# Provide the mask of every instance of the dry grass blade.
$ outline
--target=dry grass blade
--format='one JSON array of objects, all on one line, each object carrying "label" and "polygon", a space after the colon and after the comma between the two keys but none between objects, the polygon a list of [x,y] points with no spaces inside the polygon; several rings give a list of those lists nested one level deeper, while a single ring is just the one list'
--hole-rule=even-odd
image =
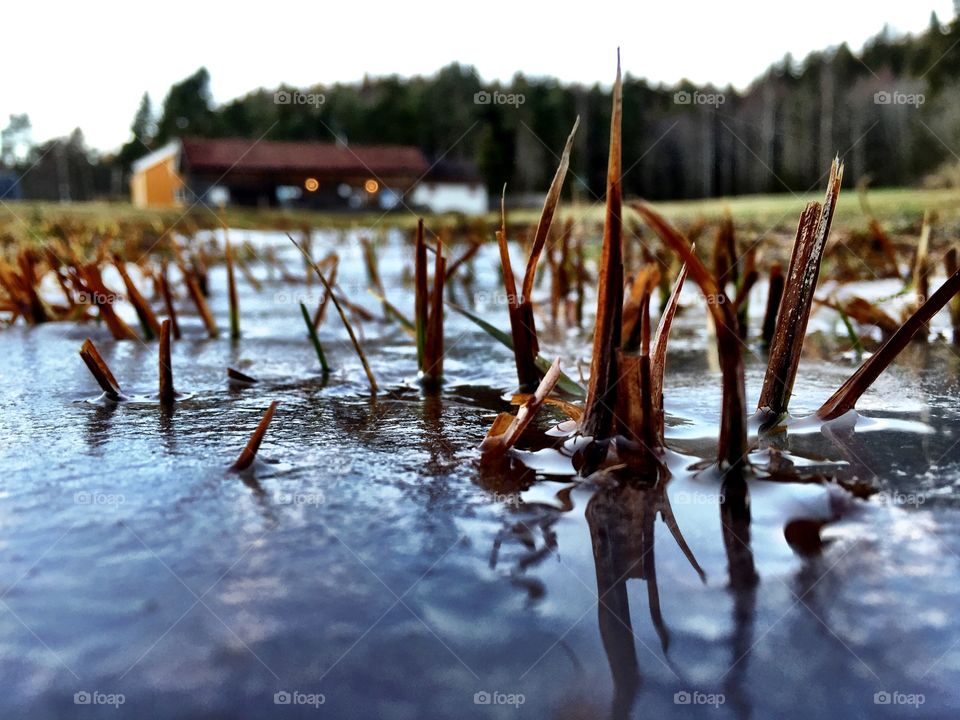
[{"label": "dry grass blade", "polygon": [[736,295],[733,299],[733,305],[738,314],[742,319],[740,323],[741,327],[741,334],[745,333],[746,329],[746,314],[741,312],[747,308],[747,306],[750,292],[759,278],[759,272],[755,269],[750,269],[744,276],[737,289]]},{"label": "dry grass blade", "polygon": [[168,265],[165,259],[161,266],[159,281],[166,311],[168,317],[171,322],[173,338],[179,340],[181,336],[180,329],[173,301],[172,293],[169,285],[168,276]]},{"label": "dry grass blade", "polygon": [[660,272],[654,265],[648,265],[639,272],[633,279],[630,285],[630,292],[624,304],[622,327],[623,340],[621,345],[626,352],[633,352],[639,349],[643,324],[641,311],[645,303],[649,302],[649,296],[660,282]]},{"label": "dry grass blade", "polygon": [[554,261],[551,256],[551,305],[550,309],[551,325],[556,326],[562,304],[564,307],[565,320],[569,326],[575,323],[574,309],[570,299],[570,241],[573,230],[573,218],[568,218],[561,234],[558,249],[558,258]]},{"label": "dry grass blade", "polygon": [[[952,340],[954,344],[960,344],[960,296],[956,296],[949,302],[949,310],[952,328]],[[960,262],[958,262],[958,252],[956,247],[950,247],[945,255],[944,262],[948,277],[954,275],[960,268]]]},{"label": "dry grass blade", "polygon": [[816,415],[823,420],[834,419],[854,408],[857,401],[883,371],[909,343],[916,333],[926,326],[929,321],[960,291],[960,270],[947,279],[899,329],[867,360],[857,370],[817,411]]},{"label": "dry grass blade", "polygon": [[505,186],[501,204],[501,228],[497,235],[508,307],[519,386],[522,391],[531,390],[543,376],[536,362],[539,351],[539,346],[533,309],[532,296],[538,262],[549,234],[569,165],[569,158],[579,119],[577,118],[563,150],[559,166],[549,189],[533,239],[520,293],[519,296],[509,255],[505,206]]},{"label": "dry grass blade", "polygon": [[18,255],[18,262],[20,269],[21,284],[28,300],[32,321],[37,324],[45,322],[50,319],[49,315],[37,289],[40,279],[36,272],[37,256],[33,248],[23,248]]},{"label": "dry grass blade", "polygon": [[477,241],[475,240],[465,252],[447,268],[445,280],[449,281],[452,278],[458,269],[473,258],[482,247],[482,242]]},{"label": "dry grass blade", "polygon": [[122,400],[123,396],[118,383],[92,341],[88,337],[81,347],[79,354],[107,397],[113,400]]},{"label": "dry grass blade", "polygon": [[918,243],[912,278],[913,286],[918,295],[925,298],[928,294],[924,289],[927,283],[929,273],[928,260],[930,240],[932,229],[930,216],[930,212],[926,211],[924,214],[920,238]]},{"label": "dry grass blade", "polygon": [[331,285],[337,292],[335,296],[341,306],[348,309],[356,322],[367,321],[372,321],[375,319],[374,315],[358,304],[352,302],[348,299],[346,294],[339,285],[335,286]]},{"label": "dry grass blade", "polygon": [[301,246],[288,234],[287,236],[294,245],[302,253],[316,273],[333,303],[350,338],[354,348],[361,362],[373,394],[378,393],[378,387],[374,376],[361,346],[354,332],[353,328],[332,288],[328,283],[321,270],[309,257]]},{"label": "dry grass blade", "polygon": [[863,325],[872,325],[878,327],[886,334],[892,334],[899,329],[900,323],[879,308],[863,298],[858,296],[849,297],[842,305],[837,303],[821,302],[825,306],[843,313],[854,320]]},{"label": "dry grass blade", "polygon": [[659,445],[656,439],[655,421],[651,389],[651,366],[648,348],[639,354],[627,353],[620,349],[616,351],[620,378],[618,383],[616,412],[620,435],[617,439],[618,458],[640,472],[653,469],[656,465],[656,451]]},{"label": "dry grass blade", "polygon": [[531,252],[526,269],[522,289],[522,296],[524,301],[528,301],[532,295],[536,271],[540,255],[546,242],[553,220],[560,197],[564,180],[568,170],[570,157],[576,132],[579,125],[579,117],[577,117],[563,149],[559,165],[547,194],[535,234]]},{"label": "dry grass blade", "polygon": [[[385,297],[386,293],[379,272],[378,263],[374,246],[367,237],[361,237],[360,241],[362,248],[364,262],[369,284],[381,297]],[[384,303],[383,308],[385,319],[389,314],[389,310]]]},{"label": "dry grass blade", "polygon": [[[582,417],[583,411],[582,407],[558,398],[549,396],[545,398],[544,402],[559,409],[572,420],[577,421]],[[533,393],[514,393],[511,398],[511,405],[524,405],[529,399],[533,397]],[[561,372],[561,380],[563,375]]]},{"label": "dry grass blade", "polygon": [[767,302],[762,329],[762,340],[765,346],[769,346],[775,333],[777,318],[784,290],[785,281],[780,263],[776,262],[771,265],[769,277]]},{"label": "dry grass blade", "polygon": [[424,348],[424,360],[422,372],[422,380],[426,387],[437,387],[442,379],[443,369],[444,345],[443,330],[443,296],[446,273],[446,261],[442,254],[442,243],[438,236],[435,258],[434,279],[433,288],[430,299],[430,304]]},{"label": "dry grass blade", "polygon": [[744,373],[737,319],[732,306],[713,275],[694,252],[691,243],[658,213],[644,203],[635,203],[633,206],[667,246],[675,252],[687,266],[689,272],[705,297],[716,299],[706,304],[715,323],[719,359],[723,378],[722,401],[718,461],[732,467],[741,465],[747,449]]},{"label": "dry grass blade", "polygon": [[424,365],[424,356],[428,319],[428,289],[426,247],[424,236],[424,224],[421,217],[418,221],[415,242],[415,297],[414,318],[418,363],[418,369],[422,372]]},{"label": "dry grass blade", "polygon": [[900,277],[900,269],[895,246],[885,231],[880,224],[875,218],[871,218],[868,223],[869,230],[874,239],[881,247],[887,261],[888,266],[887,277]]},{"label": "dry grass blade", "polygon": [[501,228],[496,234],[508,306],[512,307],[519,304],[515,278],[512,267],[507,240],[507,227],[505,194],[507,189],[505,184],[502,191],[501,200]]},{"label": "dry grass blade", "polygon": [[0,259],[0,284],[7,293],[11,302],[16,308],[17,314],[22,315],[27,322],[34,322],[34,317],[31,311],[29,299],[24,292],[21,286],[19,276],[13,268],[7,263]]},{"label": "dry grass blade", "polygon": [[510,258],[506,232],[505,189],[504,185],[504,194],[501,199],[501,228],[496,234],[501,262],[511,330],[512,343],[520,390],[525,391],[533,389],[542,377],[535,360],[539,352],[539,348],[533,316],[532,305],[527,299],[517,295],[516,282]]},{"label": "dry grass blade", "polygon": [[239,472],[248,469],[253,463],[265,435],[273,418],[278,403],[275,399],[270,405],[264,414],[247,444],[244,448],[235,462],[230,468],[231,471]]},{"label": "dry grass blade", "polygon": [[122,278],[127,291],[127,297],[137,313],[146,340],[152,340],[160,335],[160,325],[152,309],[138,289],[126,270],[125,264],[119,256],[113,255],[113,264]]},{"label": "dry grass blade", "polygon": [[171,245],[174,251],[177,263],[187,289],[203,321],[209,337],[216,338],[219,332],[201,287],[193,272],[187,266],[181,250],[175,240],[171,240]]},{"label": "dry grass blade", "polygon": [[62,263],[52,247],[46,246],[44,249],[44,254],[47,260],[49,266],[53,272],[67,301],[70,308],[74,308],[76,304],[71,290],[64,275],[62,267]]},{"label": "dry grass blade", "polygon": [[[385,310],[385,319],[390,320],[394,320],[400,324],[402,328],[415,338],[416,334],[415,324],[403,314],[401,310],[387,300],[385,296],[380,295],[377,291],[372,288],[368,288],[368,292],[379,301],[381,302]],[[449,278],[449,271],[445,277]]]},{"label": "dry grass blade", "polygon": [[240,258],[236,258],[235,263],[247,282],[258,292],[262,291],[262,285],[252,272],[246,262]]},{"label": "dry grass blade", "polygon": [[159,351],[159,400],[162,405],[169,406],[173,404],[175,399],[175,391],[173,381],[171,353],[171,323],[170,319],[165,319],[161,325]]},{"label": "dry grass blade", "polygon": [[823,252],[825,247],[842,181],[843,165],[836,158],[832,164],[825,199],[822,207],[817,203],[808,204],[800,218],[793,252],[785,283],[785,294],[781,301],[775,330],[769,353],[768,365],[757,408],[778,418],[787,412],[818,279]]},{"label": "dry grass blade", "polygon": [[560,361],[558,357],[544,376],[536,390],[519,409],[516,416],[512,416],[508,413],[499,414],[489,432],[482,442],[480,448],[485,458],[498,457],[506,453],[517,441],[545,403],[548,396],[557,383],[560,377]]},{"label": "dry grass blade", "polygon": [[621,185],[622,165],[621,154],[622,84],[619,57],[618,53],[617,73],[612,95],[612,106],[604,230],[600,264],[597,313],[595,324],[590,378],[581,429],[582,434],[601,440],[609,438],[612,431],[617,379],[617,351],[621,346],[623,292],[622,231],[622,192]]},{"label": "dry grass blade", "polygon": [[92,265],[77,266],[77,276],[82,284],[82,292],[87,298],[91,299],[96,306],[101,317],[110,331],[113,338],[120,340],[126,339],[133,340],[138,339],[134,331],[117,315],[112,306],[113,299],[116,295],[105,286],[98,268]]},{"label": "dry grass blade", "polygon": [[867,196],[867,179],[863,178],[857,185],[858,198],[862,212],[868,217],[868,229],[872,238],[880,247],[887,262],[887,277],[900,277],[899,262],[895,246],[870,208]]},{"label": "dry grass blade", "polygon": [[227,372],[228,379],[231,381],[244,384],[256,384],[258,380],[235,369],[228,367]]},{"label": "dry grass blade", "polygon": [[739,279],[738,255],[736,251],[736,243],[734,226],[732,216],[728,208],[719,226],[715,243],[713,256],[714,274],[721,288],[725,288],[729,282],[737,286]]},{"label": "dry grass blade", "polygon": [[[921,233],[916,253],[912,279],[912,286],[917,298],[907,312],[912,312],[920,306],[929,295],[929,279],[931,270],[928,257],[931,233],[932,229],[931,225],[930,212],[926,211],[924,215]],[[918,340],[926,340],[926,335],[917,335]]]},{"label": "dry grass blade", "polygon": [[[327,308],[329,304],[331,293],[325,291],[313,319],[313,325],[315,329],[319,328],[325,318]],[[328,279],[328,285],[335,287],[337,283],[337,277],[339,266],[339,257],[334,255],[332,265]]]},{"label": "dry grass blade", "polygon": [[205,327],[210,338],[216,338],[219,333],[218,328],[197,280],[196,280],[191,272],[185,266],[181,266],[181,272],[190,295],[203,321]]},{"label": "dry grass blade", "polygon": [[658,441],[663,445],[664,437],[663,386],[668,340],[670,331],[679,303],[680,296],[687,273],[687,267],[685,263],[681,268],[673,287],[667,303],[661,315],[656,332],[653,339],[651,354],[651,400],[654,416],[654,423]]},{"label": "dry grass blade", "polygon": [[240,316],[238,296],[235,278],[233,256],[231,243],[227,231],[226,226],[224,226],[224,237],[225,259],[227,272],[228,288],[230,323],[230,335],[232,339],[239,339],[240,335]]}]

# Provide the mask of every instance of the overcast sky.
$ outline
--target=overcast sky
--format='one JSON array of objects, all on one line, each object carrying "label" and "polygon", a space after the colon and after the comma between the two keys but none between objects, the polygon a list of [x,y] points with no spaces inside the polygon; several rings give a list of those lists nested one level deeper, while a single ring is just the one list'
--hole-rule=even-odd
[{"label": "overcast sky", "polygon": [[934,9],[944,22],[953,16],[953,0],[805,0],[796,3],[771,0],[688,1],[568,2],[531,3],[524,0],[428,3],[364,0],[306,2],[226,3],[173,0],[157,3],[88,0],[78,3],[19,0],[4,5],[0,29],[5,67],[0,75],[0,122],[13,112],[28,112],[33,122],[35,141],[63,135],[80,125],[92,146],[109,151],[125,142],[142,92],[149,91],[158,109],[169,86],[204,65],[210,70],[215,101],[224,102],[259,87],[357,80],[365,74],[430,74],[453,60],[476,66],[483,80],[508,80],[516,71],[587,83],[612,81],[616,47],[621,46],[623,68],[634,75],[668,83],[687,78],[699,83],[746,85],[788,51],[796,57],[846,41],[857,50],[886,23],[899,33],[924,30]]}]

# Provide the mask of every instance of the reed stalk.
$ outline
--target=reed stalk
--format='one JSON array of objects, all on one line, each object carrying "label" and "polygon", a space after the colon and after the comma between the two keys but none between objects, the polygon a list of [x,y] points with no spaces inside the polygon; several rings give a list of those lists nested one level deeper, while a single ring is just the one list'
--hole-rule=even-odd
[{"label": "reed stalk", "polygon": [[253,464],[261,444],[272,420],[274,416],[278,401],[274,400],[267,409],[254,432],[251,436],[248,442],[230,469],[235,472],[241,472],[247,469]]},{"label": "reed stalk", "polygon": [[181,336],[178,320],[168,279],[168,264],[166,260],[162,261],[159,279],[160,287],[167,316],[171,322],[172,334],[174,339],[179,340]]},{"label": "reed stalk", "polygon": [[860,366],[857,370],[815,413],[821,420],[832,420],[854,408],[857,401],[921,329],[926,328],[928,323],[960,290],[960,270],[947,279],[900,327],[873,355]]},{"label": "reed stalk", "polygon": [[612,434],[618,372],[616,351],[621,345],[623,293],[622,234],[621,146],[622,102],[622,80],[618,53],[616,80],[613,86],[605,218],[598,284],[597,305],[590,376],[583,418],[580,427],[581,433],[600,441],[608,439]]},{"label": "reed stalk", "polygon": [[784,278],[780,262],[774,262],[771,266],[769,274],[767,303],[762,328],[762,341],[765,347],[769,347],[775,333],[778,313],[784,290]]},{"label": "reed stalk", "polygon": [[88,337],[81,347],[79,354],[106,396],[111,400],[118,401],[125,399],[121,391],[120,387],[113,374],[92,341]]},{"label": "reed stalk", "polygon": [[695,254],[691,243],[658,213],[644,203],[634,203],[630,206],[637,210],[648,224],[668,247],[675,252],[686,265],[689,273],[707,300],[707,306],[715,325],[717,346],[722,375],[722,391],[720,433],[718,445],[718,463],[733,468],[742,467],[747,451],[747,429],[745,407],[744,372],[739,333],[739,324],[732,304],[712,273]]},{"label": "reed stalk", "polygon": [[171,322],[168,318],[161,323],[159,351],[159,399],[162,406],[172,406],[175,400],[175,391],[173,381],[171,350]]},{"label": "reed stalk", "polygon": [[369,383],[371,391],[374,395],[379,391],[376,381],[363,350],[354,332],[353,328],[332,288],[328,283],[321,270],[306,253],[302,247],[288,234],[290,240],[305,257],[317,275],[331,299],[349,336],[355,350],[360,360]]},{"label": "reed stalk", "polygon": [[512,448],[546,402],[547,398],[560,379],[560,361],[558,357],[544,375],[535,392],[519,408],[516,416],[506,413],[499,414],[481,444],[480,449],[486,459],[500,457]]},{"label": "reed stalk", "polygon": [[317,331],[311,319],[305,304],[301,302],[300,305],[301,312],[306,325],[309,337],[317,355],[317,357],[321,365],[322,371],[325,375],[329,374],[330,370],[318,336]]},{"label": "reed stalk", "polygon": [[126,270],[125,264],[121,258],[115,254],[112,259],[115,267],[123,280],[127,293],[127,297],[137,313],[146,340],[151,340],[158,337],[160,333],[160,323],[149,304],[140,292]]},{"label": "reed stalk", "polygon": [[230,337],[235,340],[240,338],[240,314],[238,296],[235,278],[233,256],[231,244],[226,226],[224,224],[224,248],[227,273],[230,322]]},{"label": "reed stalk", "polygon": [[444,285],[446,274],[446,261],[442,254],[442,242],[438,236],[435,258],[435,263],[432,292],[430,298],[430,305],[424,347],[424,365],[422,371],[422,381],[425,387],[436,390],[442,380],[444,351],[443,324],[443,301]]},{"label": "reed stalk", "polygon": [[825,199],[823,205],[814,202],[807,205],[800,218],[794,248],[786,278],[784,295],[781,301],[775,331],[770,347],[768,365],[758,404],[758,410],[776,419],[786,414],[795,379],[823,256],[843,178],[843,164],[834,158],[831,168]]}]

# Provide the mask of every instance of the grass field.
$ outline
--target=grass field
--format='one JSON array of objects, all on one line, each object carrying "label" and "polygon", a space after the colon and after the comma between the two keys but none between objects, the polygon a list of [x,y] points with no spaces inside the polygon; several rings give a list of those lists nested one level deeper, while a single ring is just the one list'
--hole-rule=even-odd
[{"label": "grass field", "polygon": [[[161,210],[139,209],[127,203],[92,202],[67,204],[26,201],[14,202],[0,202],[0,232],[17,237],[41,231],[44,226],[54,223],[71,224],[108,230],[124,225],[151,225],[162,231],[175,223],[203,228],[220,225],[216,213],[205,206]],[[729,208],[737,225],[761,226],[773,229],[793,229],[806,202],[823,199],[821,192],[798,195],[787,193],[655,203],[656,207],[668,217],[679,222],[718,218]],[[387,213],[377,212],[352,213],[270,209],[228,208],[226,214],[229,225],[238,228],[294,228],[307,226],[343,228],[381,226],[413,227],[418,216],[403,209]],[[960,189],[928,190],[894,188],[869,191],[869,203],[877,217],[895,231],[900,227],[917,226],[925,210],[935,211],[939,226],[950,227],[960,222]],[[844,228],[864,227],[865,219],[854,188],[846,188],[839,201],[835,225]],[[603,202],[591,204],[579,203],[561,206],[560,214],[602,222]],[[535,223],[539,215],[539,208],[510,211],[511,222]],[[474,219],[452,214],[441,216],[426,216],[428,225],[467,223]],[[497,212],[490,212],[483,220],[492,225],[498,221]]]}]

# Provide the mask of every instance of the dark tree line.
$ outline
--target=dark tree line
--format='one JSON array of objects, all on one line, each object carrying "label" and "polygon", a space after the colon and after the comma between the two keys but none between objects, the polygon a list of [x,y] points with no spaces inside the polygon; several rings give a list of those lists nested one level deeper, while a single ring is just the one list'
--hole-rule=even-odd
[{"label": "dark tree line", "polygon": [[[870,176],[875,185],[915,184],[955,162],[960,150],[960,21],[943,24],[933,15],[928,30],[919,36],[895,37],[884,29],[856,55],[845,44],[797,61],[788,55],[742,92],[728,88],[656,85],[628,75],[623,82],[624,192],[654,199],[706,197],[766,192],[805,191],[820,184],[834,154],[844,156],[851,177]],[[171,87],[156,118],[145,94],[127,142],[115,158],[99,158],[93,165],[111,165],[125,172],[134,160],[173,137],[186,135],[417,145],[430,160],[471,161],[479,168],[490,190],[497,193],[505,181],[513,193],[538,192],[547,187],[557,164],[557,155],[577,114],[581,121],[572,160],[572,192],[587,200],[604,193],[610,105],[608,86],[565,84],[551,78],[529,78],[518,74],[507,84],[482,84],[474,68],[453,63],[431,77],[370,77],[359,83],[257,91],[214,107],[205,68]],[[106,187],[93,187],[92,194],[116,190],[116,172],[93,172]]]}]

